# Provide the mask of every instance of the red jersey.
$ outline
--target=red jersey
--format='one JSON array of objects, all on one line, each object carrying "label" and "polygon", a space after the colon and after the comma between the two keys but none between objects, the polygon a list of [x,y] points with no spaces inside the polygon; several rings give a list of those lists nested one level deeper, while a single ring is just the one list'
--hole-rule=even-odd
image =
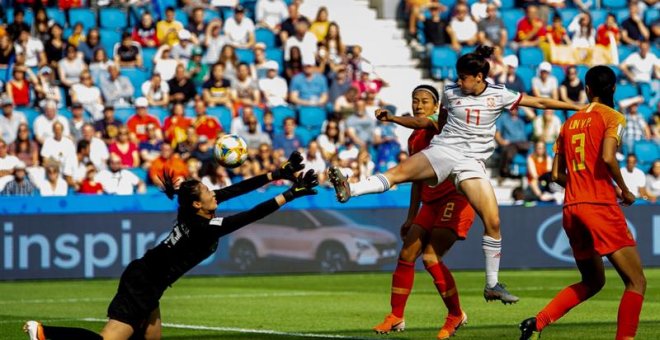
[{"label": "red jersey", "polygon": [[219,132],[223,131],[223,128],[215,117],[204,115],[205,116],[198,117],[193,124],[196,130],[197,135],[200,136],[204,135],[210,140],[215,140]]},{"label": "red jersey", "polygon": [[190,118],[181,116],[170,116],[165,119],[163,130],[164,130],[165,140],[172,143],[173,146],[175,146],[179,143],[187,140],[187,129],[192,125],[192,121]]},{"label": "red jersey", "polygon": [[142,142],[148,140],[147,127],[148,124],[154,124],[159,130],[161,126],[159,120],[155,117],[151,115],[147,114],[143,116],[136,114],[129,118],[126,124],[129,130],[136,135],[139,141]]},{"label": "red jersey", "polygon": [[[422,188],[421,199],[423,203],[427,203],[454,195],[465,199],[465,197],[457,193],[454,183],[449,180],[445,180],[444,182],[434,187],[431,187],[427,185],[423,185]],[[435,131],[424,129],[417,130],[414,130],[408,140],[408,146],[409,154],[412,155],[421,151],[430,145],[430,140],[438,133]]]},{"label": "red jersey", "polygon": [[603,24],[598,27],[595,40],[596,44],[602,45],[605,46],[609,46],[610,44],[609,32],[613,33],[615,37],[618,36],[619,32],[618,28],[614,27],[613,28],[609,28],[606,24]]},{"label": "red jersey", "polygon": [[567,179],[565,197],[565,205],[578,203],[617,204],[615,189],[607,166],[602,159],[602,147],[604,139],[608,137],[616,138],[619,143],[625,126],[625,119],[623,115],[615,110],[605,105],[597,103],[592,103],[585,109],[579,111],[565,122],[562,128],[556,144],[557,157],[564,157],[567,169]]},{"label": "red jersey", "polygon": [[[517,30],[515,40],[519,42],[526,38],[534,30],[534,26],[527,17],[525,17],[519,21],[517,25]],[[546,34],[546,29],[541,20],[536,18],[537,25],[541,26],[535,35],[537,39],[530,39],[533,41],[539,39],[543,39]]]}]

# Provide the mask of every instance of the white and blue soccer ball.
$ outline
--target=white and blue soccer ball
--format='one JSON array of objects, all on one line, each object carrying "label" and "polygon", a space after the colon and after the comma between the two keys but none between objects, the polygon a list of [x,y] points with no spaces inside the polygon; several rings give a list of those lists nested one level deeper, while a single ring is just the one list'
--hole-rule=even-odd
[{"label": "white and blue soccer ball", "polygon": [[214,151],[214,157],[219,164],[227,168],[234,168],[243,164],[246,160],[248,156],[247,144],[244,139],[237,135],[233,134],[227,134],[218,139],[215,144]]}]

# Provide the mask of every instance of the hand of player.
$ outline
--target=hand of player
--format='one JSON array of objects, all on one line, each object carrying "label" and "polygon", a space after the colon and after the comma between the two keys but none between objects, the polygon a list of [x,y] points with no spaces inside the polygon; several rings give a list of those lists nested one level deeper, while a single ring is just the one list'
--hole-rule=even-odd
[{"label": "hand of player", "polygon": [[629,191],[625,191],[621,193],[622,199],[622,205],[627,206],[628,206],[632,205],[635,201],[636,199],[634,194],[633,194]]},{"label": "hand of player", "polygon": [[410,229],[413,223],[413,220],[406,220],[402,225],[400,229],[400,235],[402,240],[405,240],[406,237],[408,232]]},{"label": "hand of player", "polygon": [[314,188],[319,185],[318,177],[314,170],[308,170],[307,172],[299,174],[295,180],[293,186],[288,190],[284,193],[284,197],[289,201],[301,197],[311,195],[316,195],[318,191]]},{"label": "hand of player", "polygon": [[293,151],[290,156],[288,160],[282,164],[279,168],[272,172],[272,176],[273,180],[286,179],[292,181],[296,181],[296,173],[304,168],[302,155],[297,151]]},{"label": "hand of player", "polygon": [[385,109],[380,108],[375,110],[375,114],[376,118],[380,121],[392,121],[393,117],[393,115],[386,109]]}]

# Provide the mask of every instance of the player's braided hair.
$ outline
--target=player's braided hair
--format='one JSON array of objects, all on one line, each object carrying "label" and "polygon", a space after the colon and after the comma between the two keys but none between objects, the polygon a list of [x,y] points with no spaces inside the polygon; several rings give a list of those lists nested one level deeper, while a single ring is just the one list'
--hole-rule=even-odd
[{"label": "player's braided hair", "polygon": [[488,60],[494,51],[494,48],[486,45],[479,45],[474,52],[468,53],[460,57],[456,63],[456,67],[458,74],[470,75],[475,76],[479,73],[481,73],[484,79],[488,76],[490,68],[490,64]]},{"label": "player's braided hair", "polygon": [[592,97],[598,97],[601,103],[614,108],[614,96],[616,80],[616,75],[612,69],[607,66],[600,65],[590,68],[585,75],[585,83],[588,87]]},{"label": "player's braided hair", "polygon": [[173,199],[176,194],[179,207],[178,206],[177,217],[178,222],[184,221],[197,214],[197,210],[192,205],[194,201],[199,201],[200,197],[200,193],[199,186],[201,182],[194,179],[189,179],[185,180],[180,184],[178,189],[175,187],[173,174],[169,172],[163,171],[162,175],[158,176],[162,183],[162,191],[166,194],[169,199]]}]

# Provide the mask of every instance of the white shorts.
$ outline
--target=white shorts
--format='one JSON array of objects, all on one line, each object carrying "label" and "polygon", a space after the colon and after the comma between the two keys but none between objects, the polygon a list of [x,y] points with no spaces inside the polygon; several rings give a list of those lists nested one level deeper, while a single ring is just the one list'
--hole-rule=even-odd
[{"label": "white shorts", "polygon": [[449,177],[453,177],[454,184],[458,187],[459,183],[467,179],[476,178],[487,178],[485,166],[483,161],[476,159],[467,157],[459,151],[449,147],[432,144],[428,147],[420,152],[429,160],[437,178],[437,182],[431,186],[435,186],[443,182]]}]

